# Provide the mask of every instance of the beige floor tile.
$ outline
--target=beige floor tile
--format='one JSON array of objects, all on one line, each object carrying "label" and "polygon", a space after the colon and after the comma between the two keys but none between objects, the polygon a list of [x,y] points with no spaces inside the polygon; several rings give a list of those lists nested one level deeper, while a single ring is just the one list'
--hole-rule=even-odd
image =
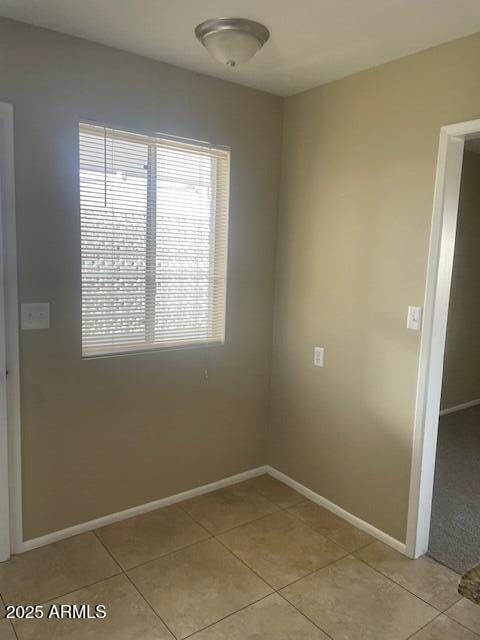
[{"label": "beige floor tile", "polygon": [[317,505],[310,501],[304,501],[288,510],[294,515],[300,519],[306,524],[321,534],[328,537],[351,553],[352,552],[374,541],[372,537],[326,509]]},{"label": "beige floor tile", "polygon": [[254,478],[245,482],[244,484],[248,484],[270,501],[282,508],[286,508],[296,504],[305,499],[302,495],[282,482],[269,475],[265,474]]},{"label": "beige floor tile", "polygon": [[478,640],[478,636],[467,629],[461,626],[444,615],[441,615],[417,633],[412,636],[410,640]]},{"label": "beige floor tile", "polygon": [[0,564],[0,591],[6,603],[19,604],[32,604],[44,602],[119,573],[120,569],[93,533],[86,533],[70,538],[13,557],[8,561]]},{"label": "beige floor tile", "polygon": [[9,620],[2,619],[0,622],[0,640],[16,640],[12,625]]},{"label": "beige floor tile", "polygon": [[278,510],[278,507],[259,494],[244,482],[236,485],[182,502],[180,506],[195,520],[213,534],[220,533]]},{"label": "beige floor tile", "polygon": [[346,551],[330,540],[318,534],[285,511],[281,511],[232,530],[217,537],[250,567],[276,589],[280,588],[345,555]]},{"label": "beige floor tile", "polygon": [[393,549],[378,541],[355,553],[357,557],[438,609],[443,611],[459,600],[460,596],[457,592],[459,580],[459,576],[449,569],[426,557],[422,557],[416,560],[410,559]]},{"label": "beige floor tile", "polygon": [[75,592],[60,599],[56,599],[43,606],[46,616],[52,604],[67,605],[71,604],[90,605],[92,612],[97,604],[105,604],[107,616],[103,619],[80,620],[76,619],[56,619],[26,620],[14,622],[20,640],[91,640],[174,640],[172,636],[161,621],[125,576],[120,575]]},{"label": "beige floor tile", "polygon": [[365,564],[350,556],[340,560],[282,590],[282,594],[302,612],[335,640],[404,640],[424,626],[437,615],[437,611]]},{"label": "beige floor tile", "polygon": [[475,633],[480,635],[480,606],[464,598],[462,599],[445,612],[447,615],[455,620],[462,625],[468,628]]},{"label": "beige floor tile", "polygon": [[141,592],[177,637],[185,637],[252,603],[270,593],[271,589],[228,551],[217,540],[209,539],[162,558],[154,560],[129,571],[128,574]]},{"label": "beige floor tile", "polygon": [[274,594],[219,622],[205,630],[193,635],[192,640],[328,640],[328,637],[278,595]]},{"label": "beige floor tile", "polygon": [[104,527],[95,532],[122,567],[127,569],[210,537],[206,531],[196,523],[181,509],[176,506],[170,506]]}]

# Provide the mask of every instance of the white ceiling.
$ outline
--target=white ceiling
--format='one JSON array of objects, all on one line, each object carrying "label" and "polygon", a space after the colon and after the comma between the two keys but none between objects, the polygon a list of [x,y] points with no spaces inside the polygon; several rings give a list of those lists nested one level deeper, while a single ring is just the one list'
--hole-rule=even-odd
[{"label": "white ceiling", "polygon": [[[480,30],[480,0],[0,0],[0,15],[74,35],[280,95],[289,95],[382,63]],[[230,69],[213,62],[194,37],[193,28],[204,19],[218,16],[248,17],[264,23],[271,31],[271,39],[255,58],[244,66]]]}]

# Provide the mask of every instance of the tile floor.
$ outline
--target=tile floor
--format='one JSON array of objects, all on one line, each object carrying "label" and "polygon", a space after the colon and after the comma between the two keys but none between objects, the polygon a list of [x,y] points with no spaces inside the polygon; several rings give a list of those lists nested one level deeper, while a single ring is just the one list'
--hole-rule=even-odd
[{"label": "tile floor", "polygon": [[428,558],[411,561],[267,475],[252,480],[90,532],[15,557],[0,566],[0,607],[9,604],[105,604],[108,613],[106,619],[78,620],[0,620],[0,640],[168,640],[190,638],[194,640],[428,640],[480,640],[480,608],[456,594],[459,576]]}]

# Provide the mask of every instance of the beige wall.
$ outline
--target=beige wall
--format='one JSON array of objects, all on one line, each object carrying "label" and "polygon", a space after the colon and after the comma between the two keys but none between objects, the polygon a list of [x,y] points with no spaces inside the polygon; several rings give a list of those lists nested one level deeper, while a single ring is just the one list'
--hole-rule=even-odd
[{"label": "beige wall", "polygon": [[442,392],[442,408],[451,407],[480,398],[480,154],[466,151],[464,156],[453,269],[444,364]]},{"label": "beige wall", "polygon": [[[349,511],[399,539],[405,539],[415,395],[420,335],[405,328],[407,305],[423,305],[424,288],[439,128],[445,124],[480,117],[480,34],[411,56],[287,99],[285,113],[280,228],[278,244],[273,377],[273,422],[270,434],[269,463]],[[313,367],[313,345],[326,346],[326,368]]]},{"label": "beige wall", "polygon": [[[51,302],[51,330],[21,333],[21,363],[24,532],[27,539],[213,481],[264,463],[271,353],[274,247],[283,100],[267,94],[59,34],[0,19],[0,100],[14,104],[15,118],[16,183],[20,300]],[[232,146],[231,207],[226,345],[219,348],[174,351],[83,361],[81,357],[79,224],[77,126],[80,118],[98,119],[119,127],[160,131]],[[207,383],[202,374],[207,363],[210,375]]]}]

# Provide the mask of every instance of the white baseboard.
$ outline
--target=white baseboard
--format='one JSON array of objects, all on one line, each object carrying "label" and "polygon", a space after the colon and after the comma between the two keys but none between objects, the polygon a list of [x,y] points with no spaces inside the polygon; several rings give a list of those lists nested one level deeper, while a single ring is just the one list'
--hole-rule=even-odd
[{"label": "white baseboard", "polygon": [[190,498],[211,492],[254,477],[267,473],[268,467],[265,466],[252,469],[187,491],[111,514],[86,522],[82,523],[35,538],[23,542],[22,549],[19,551],[23,552],[53,543],[72,536],[89,531],[123,520],[167,506]]},{"label": "white baseboard", "polygon": [[267,473],[288,485],[307,498],[332,512],[367,533],[404,554],[406,554],[406,545],[350,513],[274,468],[269,466],[262,466],[187,491],[111,514],[86,522],[82,523],[35,538],[23,542],[21,553],[43,546],[126,519],[200,495],[208,493],[257,476],[262,474]]},{"label": "white baseboard", "polygon": [[269,466],[267,469],[267,473],[283,482],[313,502],[325,508],[382,542],[407,556],[406,544],[394,538],[370,524],[364,521],[325,498],[318,494],[274,468]]},{"label": "white baseboard", "polygon": [[466,409],[479,405],[480,405],[480,399],[476,399],[471,401],[447,408],[440,411],[440,416],[449,414]]}]

